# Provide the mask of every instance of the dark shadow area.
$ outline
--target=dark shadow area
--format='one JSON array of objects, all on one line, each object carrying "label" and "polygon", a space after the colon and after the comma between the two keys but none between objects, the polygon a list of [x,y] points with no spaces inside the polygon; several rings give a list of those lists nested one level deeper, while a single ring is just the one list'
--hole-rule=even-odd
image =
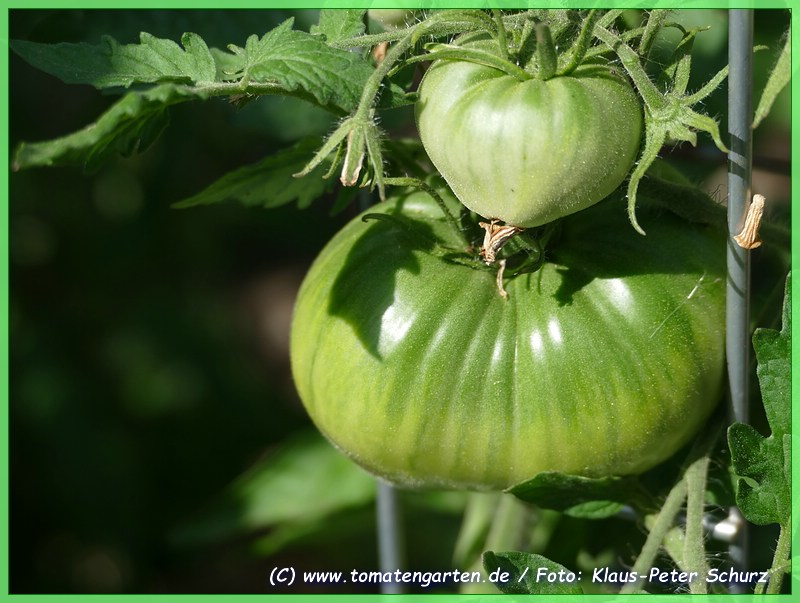
[{"label": "dark shadow area", "polygon": [[647,234],[643,236],[637,233],[629,223],[624,198],[616,194],[606,200],[563,220],[561,237],[547,250],[548,261],[559,265],[563,280],[556,294],[559,304],[568,306],[576,293],[596,278],[620,278],[638,274],[678,274],[693,270],[722,278],[725,273],[725,233],[718,227],[689,222],[660,207],[645,195],[640,195],[637,207],[637,217]]},{"label": "dark shadow area", "polygon": [[431,252],[436,245],[436,238],[430,225],[423,220],[401,214],[403,202],[401,198],[389,214],[369,214],[363,218],[362,232],[348,254],[333,286],[328,309],[331,315],[341,317],[349,323],[366,349],[375,357],[380,358],[378,347],[381,331],[381,317],[393,302],[397,271],[404,270],[414,274],[419,274],[420,266],[415,255],[416,251]]}]

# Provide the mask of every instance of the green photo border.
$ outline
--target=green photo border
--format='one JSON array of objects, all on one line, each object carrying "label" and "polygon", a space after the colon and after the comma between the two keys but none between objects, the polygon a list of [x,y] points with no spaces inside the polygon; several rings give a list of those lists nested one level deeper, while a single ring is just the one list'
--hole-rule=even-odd
[{"label": "green photo border", "polygon": [[[0,156],[5,166],[2,195],[4,205],[0,220],[0,309],[0,332],[4,340],[0,357],[1,405],[4,418],[0,432],[0,474],[1,478],[0,511],[3,521],[0,531],[0,603],[54,603],[62,601],[122,602],[130,603],[162,601],[171,603],[205,601],[265,602],[287,600],[296,603],[343,603],[353,601],[375,601],[383,603],[443,603],[516,600],[545,601],[581,601],[601,603],[645,596],[648,601],[678,603],[737,603],[754,601],[754,595],[562,595],[557,597],[541,595],[520,596],[502,595],[352,595],[348,594],[312,595],[259,594],[248,595],[26,595],[9,593],[9,566],[11,552],[9,548],[9,348],[11,344],[9,337],[9,139],[9,11],[16,8],[31,9],[64,8],[207,9],[256,8],[263,9],[292,8],[510,8],[555,6],[585,9],[592,2],[532,2],[461,0],[457,2],[438,0],[319,0],[315,1],[265,0],[123,0],[116,1],[106,0],[0,0],[0,37],[2,41],[0,60],[3,66],[1,112],[4,119],[0,130],[6,133]],[[602,7],[721,9],[739,8],[756,9],[800,9],[800,0],[781,1],[660,1],[648,3],[607,0]],[[792,71],[796,71],[800,62],[800,43],[793,18]],[[793,546],[797,550],[798,495],[793,491]],[[792,192],[796,199],[800,192],[797,162],[791,164]],[[795,566],[790,577],[796,597],[800,597],[800,567]],[[792,232],[797,232],[800,225],[800,212],[793,211],[791,216]],[[792,129],[791,146],[793,154],[800,149],[797,132]],[[797,237],[792,236],[792,264],[800,251]],[[797,124],[800,113],[797,102],[792,103],[792,121]],[[799,279],[794,279],[793,310],[797,307]],[[792,595],[772,595],[770,601],[789,601]],[[800,463],[793,462],[792,481],[796,483]],[[793,416],[793,431],[798,434],[800,412]],[[797,359],[800,344],[795,337],[792,353]],[[797,377],[799,363],[793,363],[792,378]],[[793,100],[800,88],[792,82]]]}]

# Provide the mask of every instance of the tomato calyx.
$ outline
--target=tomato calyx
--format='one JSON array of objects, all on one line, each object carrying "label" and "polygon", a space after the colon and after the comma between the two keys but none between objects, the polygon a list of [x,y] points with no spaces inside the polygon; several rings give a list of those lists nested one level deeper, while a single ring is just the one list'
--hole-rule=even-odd
[{"label": "tomato calyx", "polygon": [[[487,222],[479,221],[475,214],[464,209],[458,220],[453,216],[446,203],[433,187],[420,181],[415,181],[415,187],[422,189],[436,200],[451,227],[453,241],[445,241],[428,230],[423,223],[402,214],[378,213],[366,213],[361,218],[362,222],[381,221],[395,228],[407,242],[409,247],[440,259],[448,263],[462,265],[472,269],[496,272],[497,291],[502,298],[509,299],[504,284],[505,280],[538,271],[544,265],[546,258],[545,249],[559,229],[561,220],[536,228],[527,229],[506,224],[496,219]],[[479,243],[478,229],[484,230],[483,241]],[[455,246],[454,241],[463,241],[464,247]]]},{"label": "tomato calyx", "polygon": [[[478,225],[486,231],[479,253],[488,267],[497,262],[498,267],[496,283],[499,294],[503,299],[508,300],[508,294],[504,286],[505,273],[508,268],[511,277],[538,270],[543,265],[545,256],[539,240],[527,233],[525,228],[504,224],[496,219],[489,222],[479,222]],[[497,255],[508,243],[517,243],[508,246],[513,249],[512,255],[498,259]]]},{"label": "tomato calyx", "polygon": [[410,59],[406,62],[414,62],[438,60],[445,60],[464,61],[493,68],[515,78],[519,81],[525,81],[534,76],[506,58],[501,57],[498,53],[488,49],[486,44],[480,45],[463,45],[432,43],[425,46],[428,54]]},{"label": "tomato calyx", "polygon": [[479,221],[478,225],[486,231],[485,237],[479,253],[487,265],[491,265],[497,260],[496,256],[498,251],[513,237],[520,233],[525,231],[525,229],[517,226],[504,224],[499,220],[493,219],[488,223]]},{"label": "tomato calyx", "polygon": [[443,60],[465,61],[493,68],[522,81],[534,78],[544,81],[559,76],[568,76],[583,63],[589,50],[594,27],[601,13],[592,9],[582,23],[580,33],[568,51],[559,53],[550,25],[546,22],[534,19],[527,20],[518,35],[509,41],[502,19],[497,19],[497,28],[492,32],[469,33],[450,44],[434,43],[424,45],[429,54],[408,59],[407,63],[422,61]]},{"label": "tomato calyx", "polygon": [[527,229],[503,223],[498,220],[492,220],[488,223],[479,221],[478,225],[485,230],[484,239],[479,251],[479,255],[488,267],[498,262],[501,274],[508,270],[508,276],[513,277],[536,271],[541,267],[545,259],[545,251],[548,243],[557,229],[560,221],[553,222],[539,228]]}]

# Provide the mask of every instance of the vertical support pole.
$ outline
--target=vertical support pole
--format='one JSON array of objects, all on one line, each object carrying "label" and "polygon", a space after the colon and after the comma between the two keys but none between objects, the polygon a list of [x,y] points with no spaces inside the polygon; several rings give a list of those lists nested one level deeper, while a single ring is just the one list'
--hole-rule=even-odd
[{"label": "vertical support pole", "polygon": [[[753,10],[732,8],[729,12],[729,79],[728,129],[730,137],[730,149],[728,165],[728,228],[731,235],[738,234],[751,197],[752,139],[752,121],[753,117],[752,92]],[[726,350],[731,412],[732,420],[747,423],[749,418],[748,405],[750,342],[749,313],[750,258],[748,251],[740,247],[729,237],[727,257],[727,299]],[[729,551],[732,562],[737,569],[744,570],[747,566],[747,531],[738,509],[732,508],[730,518],[736,523],[741,523],[742,529],[730,545]]]},{"label": "vertical support pole", "polygon": [[[379,567],[382,574],[393,573],[403,568],[404,546],[401,530],[402,526],[399,507],[397,490],[391,485],[381,480],[377,480],[377,515],[379,558]],[[381,594],[399,594],[403,592],[403,584],[394,582],[381,582]]]}]

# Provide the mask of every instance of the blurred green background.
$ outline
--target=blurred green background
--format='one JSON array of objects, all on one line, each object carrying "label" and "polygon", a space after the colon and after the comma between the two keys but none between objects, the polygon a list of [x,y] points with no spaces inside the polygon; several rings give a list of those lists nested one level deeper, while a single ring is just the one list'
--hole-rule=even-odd
[{"label": "blurred green background", "polygon": [[[264,98],[239,109],[220,99],[173,108],[171,125],[154,146],[139,156],[114,160],[93,175],[69,168],[38,169],[10,175],[10,592],[269,592],[268,573],[273,566],[293,565],[310,570],[377,568],[371,480],[318,441],[294,391],[288,366],[288,330],[294,296],[305,270],[321,247],[354,213],[330,214],[333,198],[320,200],[307,210],[245,208],[233,203],[185,210],[171,209],[171,204],[197,192],[231,169],[256,161],[301,136],[326,133],[334,122],[326,113],[292,99]],[[212,46],[241,45],[250,33],[262,34],[293,14],[300,29],[316,22],[316,11],[188,11],[10,10],[10,38],[46,42],[98,42],[101,33],[134,43],[140,31],[177,40],[184,31],[197,32]],[[114,99],[86,86],[68,86],[34,69],[12,54],[10,61],[10,149],[22,140],[35,141],[64,135],[91,123]],[[447,570],[465,499],[463,495],[407,495],[405,517],[410,569]],[[775,201],[772,211],[788,213],[789,94],[783,93],[770,119],[757,131],[755,189]],[[684,11],[714,27],[698,38],[696,68],[700,82],[726,63],[727,28],[724,11]],[[724,185],[725,161],[702,136],[702,145],[666,153],[712,191]],[[772,48],[757,55],[757,89],[762,85],[789,20],[787,11],[758,11],[756,41]],[[605,553],[585,549],[586,522],[565,519],[555,528],[565,564],[582,554],[593,563]],[[634,524],[612,521],[600,530],[642,538]],[[710,99],[706,110],[725,121],[724,89]],[[394,116],[398,129],[410,123],[410,111]]]}]

